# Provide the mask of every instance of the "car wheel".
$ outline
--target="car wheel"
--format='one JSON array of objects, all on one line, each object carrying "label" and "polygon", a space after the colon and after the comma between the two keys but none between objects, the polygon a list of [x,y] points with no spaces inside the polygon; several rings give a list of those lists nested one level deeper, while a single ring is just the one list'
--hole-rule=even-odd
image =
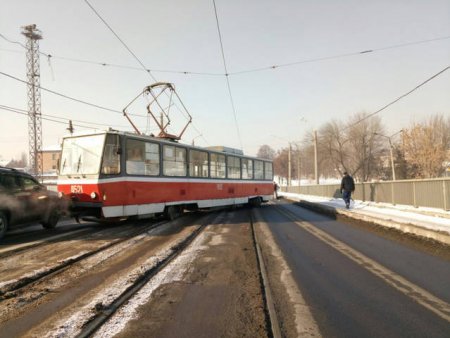
[{"label": "car wheel", "polygon": [[46,221],[41,222],[42,226],[47,229],[51,229],[55,228],[60,218],[60,213],[58,209],[56,208],[55,208],[51,210]]},{"label": "car wheel", "polygon": [[8,220],[4,212],[0,212],[0,240],[4,235],[8,227]]}]

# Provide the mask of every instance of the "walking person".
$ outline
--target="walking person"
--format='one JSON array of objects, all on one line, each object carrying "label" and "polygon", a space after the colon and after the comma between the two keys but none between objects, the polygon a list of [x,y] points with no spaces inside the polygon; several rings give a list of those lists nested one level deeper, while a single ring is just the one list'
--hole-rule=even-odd
[{"label": "walking person", "polygon": [[273,182],[274,191],[274,195],[275,199],[278,199],[278,193],[279,187],[277,183],[275,182]]},{"label": "walking person", "polygon": [[341,182],[341,186],[340,190],[347,209],[349,209],[350,205],[351,195],[354,190],[355,190],[355,186],[354,179],[346,172],[344,172],[344,175]]}]

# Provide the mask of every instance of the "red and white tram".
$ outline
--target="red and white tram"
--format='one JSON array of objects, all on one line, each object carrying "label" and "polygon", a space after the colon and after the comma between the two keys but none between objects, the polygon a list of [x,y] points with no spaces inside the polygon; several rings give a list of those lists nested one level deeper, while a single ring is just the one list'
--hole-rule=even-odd
[{"label": "red and white tram", "polygon": [[204,148],[185,145],[159,138],[111,130],[107,131],[67,136],[63,141],[58,180],[58,191],[71,201],[71,213],[77,217],[91,216],[100,219],[107,219],[133,217],[145,217],[164,212],[171,216],[185,209],[191,209],[250,203],[258,204],[273,198],[273,166],[271,161],[245,156],[240,151],[228,148]]}]

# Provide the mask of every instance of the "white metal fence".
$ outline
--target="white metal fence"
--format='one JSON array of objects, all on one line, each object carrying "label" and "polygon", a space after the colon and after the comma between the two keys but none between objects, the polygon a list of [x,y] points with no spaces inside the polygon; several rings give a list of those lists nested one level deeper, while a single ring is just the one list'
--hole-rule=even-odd
[{"label": "white metal fence", "polygon": [[[438,179],[407,180],[363,183],[357,183],[353,197],[356,200],[379,202],[406,205],[410,205],[416,207],[425,207],[438,208],[446,210],[450,210],[450,178],[440,178]],[[318,196],[340,198],[341,196],[339,183],[330,185],[316,185],[281,187],[282,191],[307,195],[314,195]]]}]

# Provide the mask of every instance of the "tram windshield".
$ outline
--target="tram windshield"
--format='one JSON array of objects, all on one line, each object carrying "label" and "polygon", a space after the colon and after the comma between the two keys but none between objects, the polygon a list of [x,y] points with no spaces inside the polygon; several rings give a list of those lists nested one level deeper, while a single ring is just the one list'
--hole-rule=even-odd
[{"label": "tram windshield", "polygon": [[102,154],[105,138],[105,134],[97,135],[65,138],[63,143],[60,170],[60,175],[93,174],[98,174],[99,172]]}]

